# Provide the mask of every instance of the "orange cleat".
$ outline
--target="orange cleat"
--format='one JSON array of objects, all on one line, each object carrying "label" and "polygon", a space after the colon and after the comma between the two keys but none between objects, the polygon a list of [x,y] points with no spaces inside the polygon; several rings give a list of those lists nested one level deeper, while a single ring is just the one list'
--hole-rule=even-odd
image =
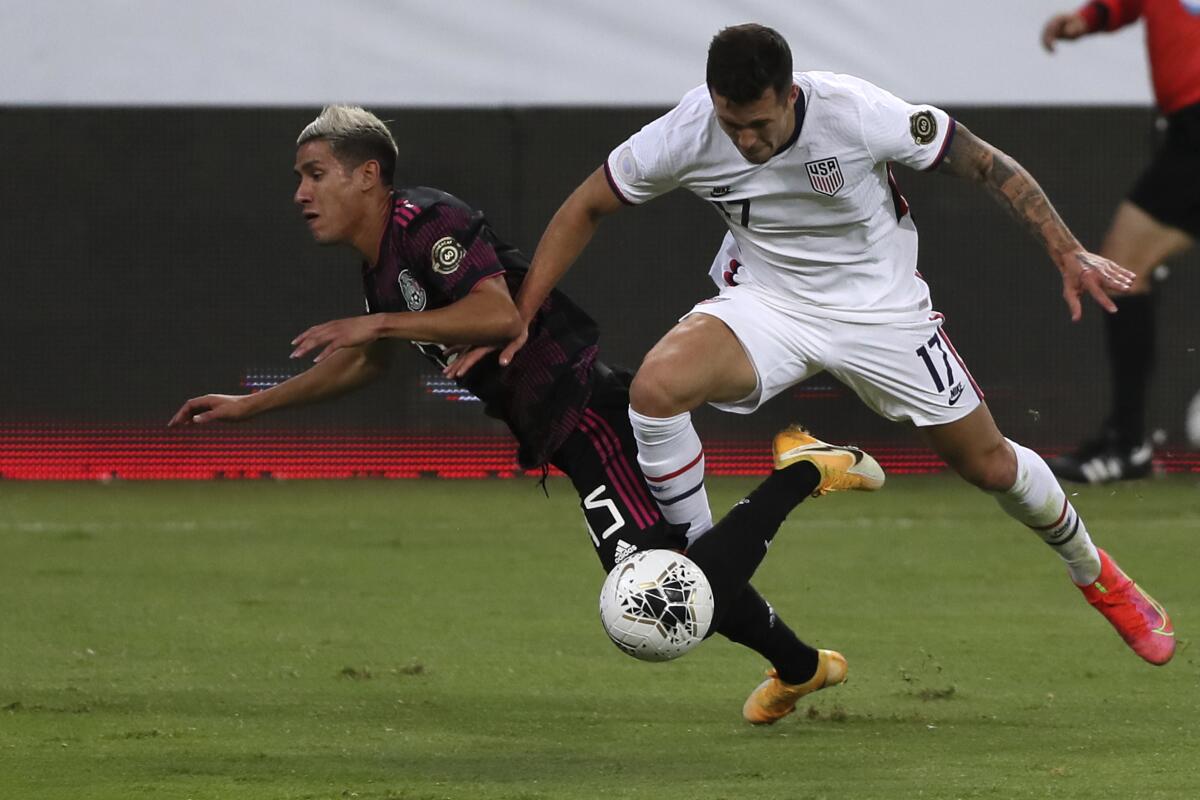
[{"label": "orange cleat", "polygon": [[846,682],[848,666],[845,658],[838,652],[829,650],[819,650],[818,666],[815,675],[807,682],[796,685],[788,684],[779,679],[774,668],[767,672],[768,677],[748,697],[743,708],[743,717],[752,724],[772,724],[793,712],[799,699],[806,695],[824,688]]},{"label": "orange cleat", "polygon": [[1175,638],[1172,624],[1164,608],[1126,575],[1104,550],[1099,550],[1101,565],[1100,576],[1091,584],[1079,587],[1089,603],[1108,619],[1128,646],[1146,661],[1156,665],[1166,664],[1175,652]]},{"label": "orange cleat", "polygon": [[817,439],[800,426],[792,425],[777,434],[773,441],[773,461],[775,470],[780,470],[800,461],[808,461],[817,467],[822,479],[812,496],[818,496],[837,491],[852,490],[873,491],[882,487],[885,480],[884,472],[875,459],[860,449],[852,446],[831,445]]}]

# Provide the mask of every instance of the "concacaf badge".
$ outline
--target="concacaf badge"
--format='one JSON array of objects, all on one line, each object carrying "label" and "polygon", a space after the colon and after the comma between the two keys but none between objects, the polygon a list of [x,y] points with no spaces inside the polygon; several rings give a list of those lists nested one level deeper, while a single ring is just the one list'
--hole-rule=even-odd
[{"label": "concacaf badge", "polygon": [[465,250],[452,236],[446,236],[434,243],[431,253],[431,261],[433,270],[440,274],[450,274],[456,271],[465,255]]},{"label": "concacaf badge", "polygon": [[938,128],[936,119],[931,110],[923,110],[910,115],[910,133],[915,143],[919,145],[928,145],[936,139]]}]

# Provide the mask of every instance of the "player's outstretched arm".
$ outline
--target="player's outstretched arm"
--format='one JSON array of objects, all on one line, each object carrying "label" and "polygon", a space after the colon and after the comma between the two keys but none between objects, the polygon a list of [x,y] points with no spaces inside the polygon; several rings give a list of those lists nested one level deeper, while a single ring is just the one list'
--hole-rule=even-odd
[{"label": "player's outstretched arm", "polygon": [[1086,292],[1095,302],[1111,313],[1117,309],[1107,293],[1128,291],[1134,277],[1133,273],[1109,260],[1085,250],[1064,223],[1035,179],[1014,159],[971,133],[963,124],[957,122],[952,143],[938,169],[980,184],[1044,246],[1062,274],[1064,299],[1068,306],[1073,321],[1080,319],[1082,312],[1080,297]]},{"label": "player's outstretched arm", "polygon": [[343,348],[359,346],[372,341],[391,338],[448,345],[483,343],[499,344],[511,340],[523,327],[506,283],[499,274],[478,282],[467,295],[445,306],[430,310],[371,314],[331,321],[311,327],[292,340],[294,349],[290,357],[297,358],[319,349],[315,362],[321,363]]},{"label": "player's outstretched arm", "polygon": [[[507,341],[499,356],[500,366],[508,366],[516,352],[524,345],[528,334],[528,325],[544,301],[587,245],[604,217],[620,209],[623,205],[611,189],[601,166],[575,189],[554,215],[543,234],[532,259],[531,266],[518,292],[516,303],[522,323],[518,334]],[[485,346],[467,349],[443,371],[446,377],[459,379],[495,347]]]},{"label": "player's outstretched arm", "polygon": [[1074,40],[1089,34],[1089,27],[1086,20],[1079,14],[1075,12],[1057,14],[1048,20],[1042,30],[1041,40],[1044,48],[1049,52],[1053,52],[1056,40]]},{"label": "player's outstretched arm", "polygon": [[246,395],[209,394],[187,400],[168,422],[169,427],[208,423],[217,421],[234,422],[243,421],[275,409],[309,404],[344,394],[370,382],[386,371],[391,355],[390,342],[374,342],[370,344],[341,350],[304,372],[266,390]]}]

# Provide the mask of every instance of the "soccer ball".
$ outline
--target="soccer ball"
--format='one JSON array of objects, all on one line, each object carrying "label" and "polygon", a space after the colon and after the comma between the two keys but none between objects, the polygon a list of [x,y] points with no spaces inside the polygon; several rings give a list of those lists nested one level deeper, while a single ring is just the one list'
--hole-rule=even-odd
[{"label": "soccer ball", "polygon": [[711,625],[714,611],[714,598],[708,579],[692,560],[674,551],[659,549],[640,552],[620,563],[610,572],[601,589],[599,607],[601,620],[608,635],[617,647],[633,657],[647,661],[667,661],[687,653],[704,639]]}]

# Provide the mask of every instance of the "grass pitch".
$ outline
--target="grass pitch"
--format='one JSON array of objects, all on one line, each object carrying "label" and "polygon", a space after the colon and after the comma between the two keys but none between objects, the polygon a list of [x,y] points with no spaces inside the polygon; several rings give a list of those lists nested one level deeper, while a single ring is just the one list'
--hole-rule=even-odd
[{"label": "grass pitch", "polygon": [[[129,484],[0,484],[0,798],[509,798],[839,798],[1183,798],[1200,796],[1200,673],[1189,640],[1200,616],[1196,575],[1200,486],[1193,476],[1078,491],[1074,500],[1097,540],[1172,611],[1181,642],[1174,663],[1155,669],[1135,657],[1072,587],[1054,554],[976,491],[948,477],[896,478],[878,495],[835,496],[803,503],[785,524],[755,582],[802,638],[847,654],[851,681],[815,695],[793,716],[768,729],[743,724],[739,708],[765,666],[753,653],[716,638],[681,660],[658,665],[635,662],[609,644],[597,620],[596,600],[602,577],[567,482],[551,480],[549,501],[529,481]],[[709,486],[714,508],[726,509],[754,482],[724,479]]]}]

